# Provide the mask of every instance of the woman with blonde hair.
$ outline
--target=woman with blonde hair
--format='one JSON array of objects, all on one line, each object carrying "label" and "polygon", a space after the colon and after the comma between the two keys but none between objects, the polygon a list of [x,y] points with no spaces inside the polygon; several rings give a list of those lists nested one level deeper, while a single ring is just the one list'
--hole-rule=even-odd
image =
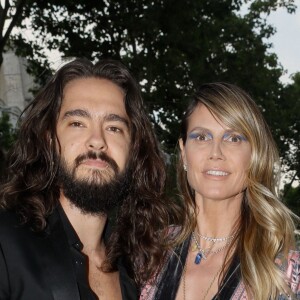
[{"label": "woman with blonde hair", "polygon": [[177,245],[157,274],[156,278],[143,288],[140,299],[166,300],[171,299],[181,300],[208,299],[253,299],[257,300],[278,299],[300,299],[299,277],[300,273],[300,259],[295,243],[295,220],[299,220],[280,200],[278,194],[278,184],[279,158],[276,146],[269,129],[258,107],[248,94],[236,86],[225,83],[212,83],[202,85],[188,106],[182,120],[178,174],[180,189],[187,217],[183,226],[170,229],[170,236],[177,235]]}]

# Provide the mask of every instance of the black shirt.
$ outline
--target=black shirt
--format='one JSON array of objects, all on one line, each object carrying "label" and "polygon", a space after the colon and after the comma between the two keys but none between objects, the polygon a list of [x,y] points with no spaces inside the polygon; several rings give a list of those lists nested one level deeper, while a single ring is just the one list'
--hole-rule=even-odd
[{"label": "black shirt", "polygon": [[[97,297],[91,290],[88,283],[87,257],[81,251],[82,245],[79,239],[63,211],[61,207],[54,210],[47,220],[47,225],[44,231],[37,232],[33,231],[30,224],[20,224],[20,218],[16,213],[9,211],[0,211],[0,299],[21,300],[30,300],[34,299],[45,300],[82,300],[97,299]],[[133,281],[128,275],[127,269],[120,259],[117,265],[119,274],[122,297],[123,300],[135,300],[138,298],[136,286]]]},{"label": "black shirt", "polygon": [[[82,253],[83,245],[67,217],[64,211],[59,204],[58,209],[59,215],[63,225],[66,234],[72,257],[73,264],[78,288],[81,299],[86,300],[98,300],[97,296],[90,287],[88,280],[88,259],[86,255]],[[118,261],[118,267],[120,283],[122,298],[124,300],[134,300],[138,299],[137,291],[136,286],[132,278],[128,277],[127,271],[123,263],[121,257]]]},{"label": "black shirt", "polygon": [[73,264],[76,276],[77,283],[79,292],[81,299],[88,300],[97,300],[98,298],[92,290],[89,285],[88,280],[88,263],[86,255],[82,253],[83,245],[67,217],[64,211],[60,205],[58,211],[65,231],[72,256]]}]

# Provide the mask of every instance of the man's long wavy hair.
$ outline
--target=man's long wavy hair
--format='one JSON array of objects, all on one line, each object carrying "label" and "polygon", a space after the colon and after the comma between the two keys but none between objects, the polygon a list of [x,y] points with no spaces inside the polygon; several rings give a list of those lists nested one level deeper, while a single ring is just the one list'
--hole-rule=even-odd
[{"label": "man's long wavy hair", "polygon": [[[237,230],[238,234],[227,255],[227,260],[223,267],[223,279],[230,262],[230,253],[234,252],[240,258],[242,279],[251,298],[258,300],[277,299],[278,295],[289,290],[284,280],[284,276],[275,263],[275,258],[282,253],[286,259],[289,251],[295,247],[295,241],[294,234],[295,230],[294,219],[300,220],[278,199],[278,172],[280,168],[278,151],[270,130],[263,117],[258,107],[248,94],[236,86],[226,83],[210,83],[201,86],[189,104],[182,120],[181,135],[184,145],[186,141],[189,118],[198,105],[205,105],[214,116],[228,127],[244,135],[251,145],[251,158],[247,178],[247,186],[242,205],[239,222],[233,230]],[[189,215],[184,229],[179,237],[180,241],[190,235],[196,225],[197,210],[194,197],[194,192],[188,182],[186,172],[183,168],[183,162],[180,156],[178,167],[178,179],[185,208]]]},{"label": "man's long wavy hair", "polygon": [[152,275],[163,259],[161,252],[165,245],[164,233],[169,221],[169,212],[171,208],[163,197],[166,177],[164,160],[150,122],[144,107],[138,84],[124,65],[112,60],[102,60],[95,64],[85,59],[77,59],[63,66],[51,79],[24,111],[18,138],[10,157],[8,176],[0,191],[1,208],[17,212],[23,223],[28,223],[34,231],[42,231],[47,223],[46,218],[58,204],[60,189],[57,179],[58,162],[56,158],[56,126],[63,99],[64,88],[70,82],[77,79],[92,78],[97,78],[109,80],[121,88],[125,93],[124,102],[126,111],[130,121],[131,143],[129,162],[131,173],[130,192],[119,210],[116,222],[116,229],[107,245],[108,258],[105,270],[110,271],[117,269],[117,260],[120,255],[124,255],[128,264],[134,266],[131,270],[138,282],[145,280],[147,276]]}]

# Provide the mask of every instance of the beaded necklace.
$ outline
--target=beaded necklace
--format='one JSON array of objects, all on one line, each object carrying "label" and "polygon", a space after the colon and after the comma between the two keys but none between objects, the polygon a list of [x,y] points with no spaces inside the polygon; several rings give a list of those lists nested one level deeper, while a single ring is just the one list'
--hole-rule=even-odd
[{"label": "beaded necklace", "polygon": [[[210,247],[206,249],[202,249],[196,237],[194,232],[192,232],[192,238],[195,244],[198,251],[195,258],[195,264],[200,264],[200,263],[202,259],[206,259],[209,254],[216,254],[220,252],[230,245],[231,242],[235,235],[233,235],[229,237],[217,239],[218,238],[208,238],[210,239],[209,241],[213,242],[213,245]],[[223,241],[227,241],[225,245],[215,250],[211,250],[213,246],[214,246],[216,242],[221,242]]]}]

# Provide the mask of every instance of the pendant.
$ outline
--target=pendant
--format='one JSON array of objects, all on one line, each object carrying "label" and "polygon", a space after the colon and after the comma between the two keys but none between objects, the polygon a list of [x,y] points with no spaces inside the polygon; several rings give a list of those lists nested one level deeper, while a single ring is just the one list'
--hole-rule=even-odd
[{"label": "pendant", "polygon": [[198,248],[196,244],[195,244],[191,246],[191,251],[194,252],[198,250]]},{"label": "pendant", "polygon": [[195,258],[194,264],[195,263],[196,264],[200,264],[200,263],[203,257],[205,260],[205,257],[202,252],[198,252]]}]

